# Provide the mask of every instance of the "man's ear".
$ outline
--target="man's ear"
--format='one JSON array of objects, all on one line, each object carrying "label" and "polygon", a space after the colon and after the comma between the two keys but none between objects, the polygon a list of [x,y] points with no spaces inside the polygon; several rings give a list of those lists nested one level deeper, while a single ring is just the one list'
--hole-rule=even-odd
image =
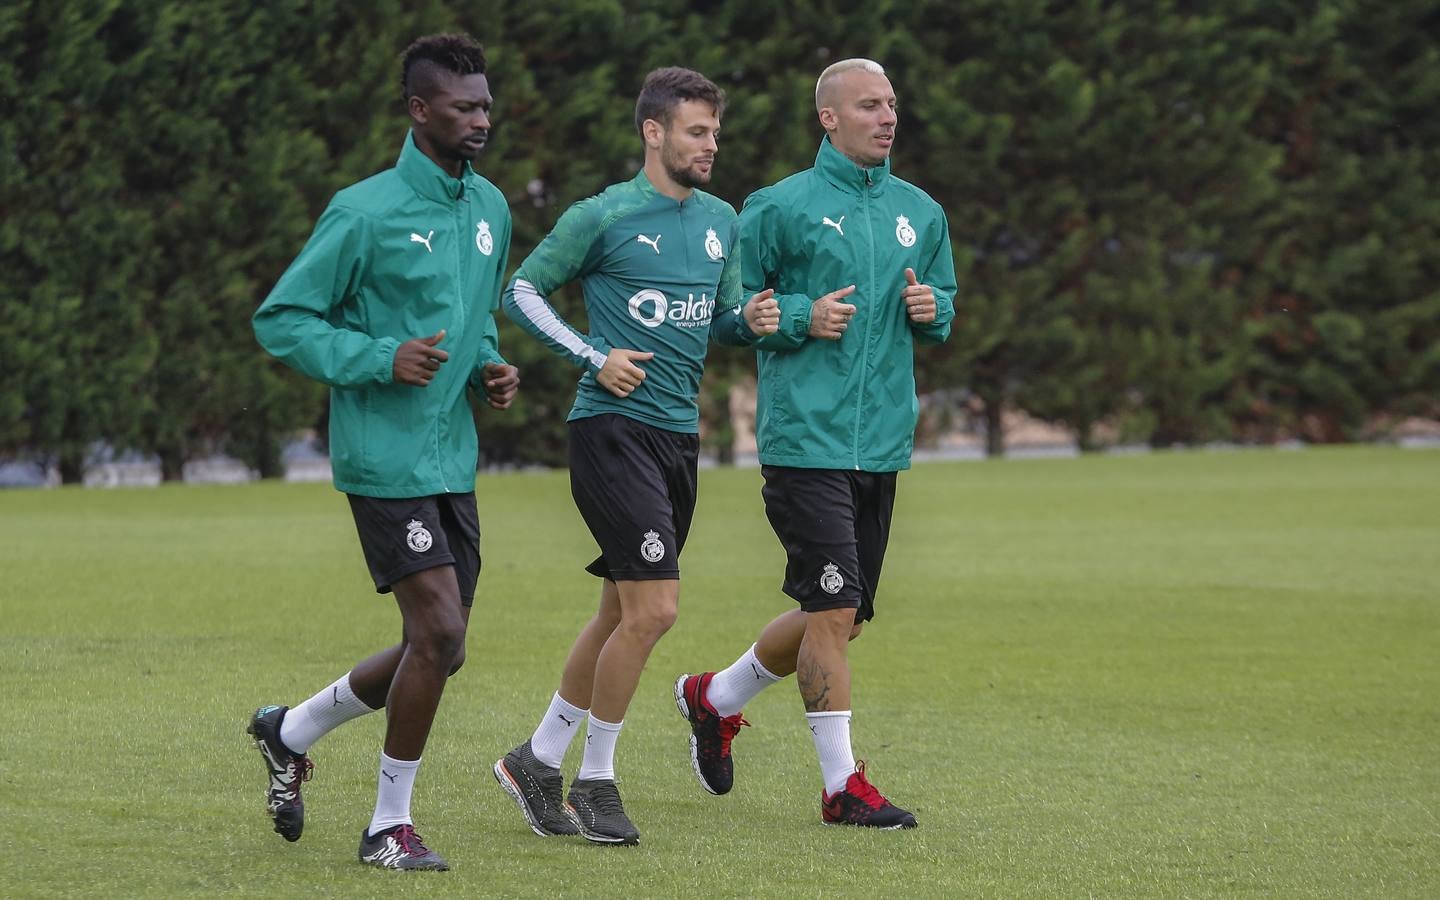
[{"label": "man's ear", "polygon": [[835,111],[832,107],[827,106],[821,108],[818,112],[819,121],[823,129],[827,132],[833,132],[838,126],[838,117]]},{"label": "man's ear", "polygon": [[663,123],[654,119],[646,119],[642,124],[642,135],[647,146],[657,150],[663,143],[666,129]]},{"label": "man's ear", "polygon": [[424,100],[417,95],[413,95],[408,99],[407,106],[407,110],[409,115],[414,122],[418,124],[424,124],[428,123],[428,106]]}]

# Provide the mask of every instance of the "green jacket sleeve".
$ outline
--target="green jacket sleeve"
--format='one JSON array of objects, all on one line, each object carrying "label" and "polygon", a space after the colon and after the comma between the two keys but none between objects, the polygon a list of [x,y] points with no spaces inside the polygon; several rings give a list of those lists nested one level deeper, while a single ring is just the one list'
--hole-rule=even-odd
[{"label": "green jacket sleeve", "polygon": [[[500,303],[500,296],[488,297],[487,310],[483,317],[481,347],[476,366],[469,379],[472,390],[484,395],[484,367],[489,364],[508,365],[499,349],[498,329],[494,314]],[[507,211],[499,239],[496,243],[493,257],[496,268],[492,284],[499,286],[504,284],[504,271],[507,264],[512,234],[512,221]]]},{"label": "green jacket sleeve", "polygon": [[716,313],[710,329],[711,339],[723,345],[736,346],[748,346],[754,343],[757,337],[745,321],[742,310],[749,295],[743,292],[740,256],[735,238],[738,234],[738,226],[731,237],[732,252],[726,260],[720,276],[716,301]]},{"label": "green jacket sleeve", "polygon": [[916,275],[920,282],[931,286],[936,300],[936,316],[933,322],[921,324],[910,323],[916,339],[924,343],[939,344],[948,340],[955,313],[954,300],[958,290],[954,266],[953,254],[948,231],[948,222],[943,209],[937,206],[936,212],[940,225],[940,235],[922,272]]},{"label": "green jacket sleeve", "polygon": [[[771,199],[765,189],[752,194],[746,201],[740,215],[741,264],[743,292],[747,296],[777,285],[783,235],[783,212]],[[774,295],[780,309],[779,329],[754,341],[752,345],[758,349],[777,351],[794,350],[808,339],[813,298],[803,294],[779,294]]]},{"label": "green jacket sleeve", "polygon": [[337,308],[356,291],[367,263],[365,252],[370,240],[370,224],[363,215],[332,202],[321,216],[309,240],[254,315],[252,323],[257,340],[266,351],[307,376],[339,388],[393,381],[393,359],[400,342],[390,337],[379,338],[335,325]]},{"label": "green jacket sleeve", "polygon": [[602,223],[598,206],[593,199],[573,204],[560,218],[549,234],[522,263],[504,292],[503,306],[509,318],[558,355],[568,358],[572,363],[597,372],[603,367],[612,348],[601,339],[581,333],[559,316],[547,298],[554,290],[588,272],[598,261],[597,247]]}]

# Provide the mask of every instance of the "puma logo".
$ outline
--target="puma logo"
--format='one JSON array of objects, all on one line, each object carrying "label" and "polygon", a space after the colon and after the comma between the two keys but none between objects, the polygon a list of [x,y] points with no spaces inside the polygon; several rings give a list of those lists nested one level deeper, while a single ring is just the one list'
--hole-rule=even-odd
[{"label": "puma logo", "polygon": [[397,775],[392,775],[384,770],[382,768],[381,773],[385,777],[389,779],[392,784],[396,782]]},{"label": "puma logo", "polygon": [[658,233],[654,239],[652,239],[640,233],[637,237],[637,241],[651,246],[658,255],[660,253],[658,243],[663,235],[659,234]]},{"label": "puma logo", "polygon": [[838,221],[831,220],[828,216],[822,218],[822,225],[833,227],[842,237],[844,234],[842,226],[845,216],[842,215]]},{"label": "puma logo", "polygon": [[430,242],[434,234],[434,230],[430,230],[426,237],[422,237],[417,233],[411,233],[410,237],[410,241],[414,243],[423,243],[428,252],[433,252]]},{"label": "puma logo", "polygon": [[332,708],[341,705],[342,701],[340,699],[338,695],[338,686],[334,686],[332,689],[333,693],[333,701]]},{"label": "puma logo", "polygon": [[762,676],[756,663],[752,662],[750,664],[755,676],[756,680],[764,680]]},{"label": "puma logo", "polygon": [[567,726],[573,726],[575,721],[566,717],[562,714],[557,713],[557,717],[561,719]]}]

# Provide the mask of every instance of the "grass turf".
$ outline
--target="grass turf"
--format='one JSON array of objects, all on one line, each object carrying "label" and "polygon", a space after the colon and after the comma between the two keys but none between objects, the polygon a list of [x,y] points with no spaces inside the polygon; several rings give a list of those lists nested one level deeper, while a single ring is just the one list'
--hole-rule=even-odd
[{"label": "grass turf", "polygon": [[1440,453],[1348,447],[1344,449],[923,465],[903,476],[877,620],[853,647],[856,746],[878,787],[920,817],[917,831],[875,834],[819,825],[817,767],[791,680],[756,699],[736,745],[737,789],[725,798],[703,794],[690,773],[685,727],[669,697],[674,674],[726,665],[788,601],[777,592],[783,557],[761,511],[756,470],[707,470],[685,564],[680,621],[653,654],[621,739],[616,766],[642,845],[623,849],[533,836],[488,772],[492,761],[529,733],[554,688],[569,641],[592,609],[598,586],[580,568],[594,553],[560,473],[481,477],[484,566],[464,669],[448,689],[415,792],[416,823],[454,871],[408,875],[367,870],[353,856],[372,804],[382,717],[359,719],[317,744],[303,841],[285,845],[263,815],[261,766],[242,729],[255,705],[298,702],[399,633],[392,601],[371,593],[344,499],[326,486],[273,484],[110,491],[63,490],[0,493],[0,684],[0,815],[8,823],[0,895],[15,896],[777,896],[1437,896],[1440,888]]}]

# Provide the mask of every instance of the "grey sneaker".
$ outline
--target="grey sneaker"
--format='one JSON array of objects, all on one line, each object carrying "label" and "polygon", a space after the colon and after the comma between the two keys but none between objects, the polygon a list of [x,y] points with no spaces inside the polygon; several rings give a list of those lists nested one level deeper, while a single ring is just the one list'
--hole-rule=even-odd
[{"label": "grey sneaker", "polygon": [[387,869],[448,871],[448,864],[439,855],[425,846],[422,839],[410,824],[402,824],[381,831],[375,835],[370,835],[367,829],[363,831],[358,853],[359,860],[363,863]]},{"label": "grey sneaker", "polygon": [[599,843],[633,845],[638,843],[639,833],[626,815],[614,780],[576,780],[572,784],[568,794],[567,806],[579,824],[580,832],[586,839]]},{"label": "grey sneaker", "polygon": [[535,757],[528,739],[494,764],[493,773],[500,786],[514,799],[532,830],[539,836],[574,835],[581,833],[581,829],[565,804],[562,795],[563,782],[559,770],[546,765]]}]

